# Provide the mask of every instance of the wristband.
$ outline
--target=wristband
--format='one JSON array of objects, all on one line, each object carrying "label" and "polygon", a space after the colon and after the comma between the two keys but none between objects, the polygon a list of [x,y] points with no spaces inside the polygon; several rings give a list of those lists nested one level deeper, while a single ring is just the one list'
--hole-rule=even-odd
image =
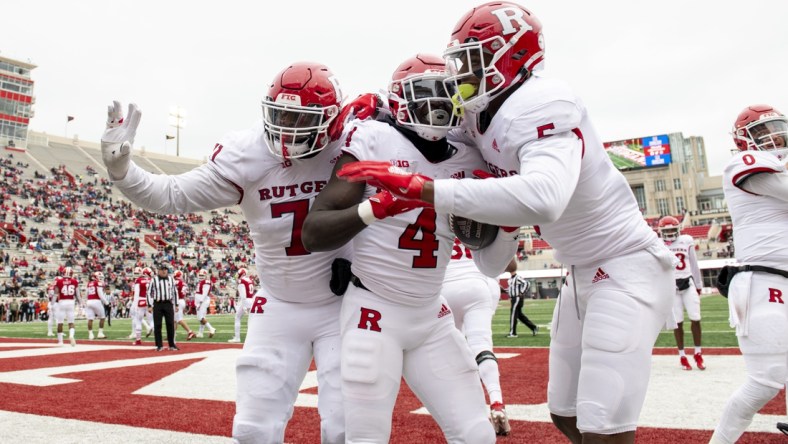
[{"label": "wristband", "polygon": [[373,211],[371,202],[368,200],[366,200],[358,205],[358,214],[360,218],[365,225],[369,225],[373,222],[377,220],[376,216],[375,216]]}]

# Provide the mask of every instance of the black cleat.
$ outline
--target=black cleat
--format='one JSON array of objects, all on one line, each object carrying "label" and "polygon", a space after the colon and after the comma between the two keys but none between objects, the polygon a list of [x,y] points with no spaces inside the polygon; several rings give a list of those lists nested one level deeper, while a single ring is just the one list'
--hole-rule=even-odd
[{"label": "black cleat", "polygon": [[777,425],[777,429],[781,431],[783,434],[788,435],[788,423],[778,422]]}]

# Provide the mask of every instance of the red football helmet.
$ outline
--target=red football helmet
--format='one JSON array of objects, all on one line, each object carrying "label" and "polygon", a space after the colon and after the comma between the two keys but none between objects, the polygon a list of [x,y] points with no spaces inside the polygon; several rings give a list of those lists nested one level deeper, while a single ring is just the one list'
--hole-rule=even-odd
[{"label": "red football helmet", "polygon": [[243,277],[247,275],[247,273],[248,273],[246,268],[239,268],[239,269],[237,272],[237,279],[241,279]]},{"label": "red football helmet", "polygon": [[390,110],[397,123],[410,129],[424,139],[434,141],[445,138],[449,130],[459,125],[459,118],[452,112],[453,104],[447,93],[443,82],[446,78],[445,63],[441,57],[425,54],[418,54],[402,63],[395,71],[389,86],[389,104]]},{"label": "red football helmet", "polygon": [[679,235],[680,229],[680,224],[677,218],[670,216],[665,216],[660,219],[658,225],[658,230],[662,239],[668,241],[673,241],[677,239]]},{"label": "red football helmet", "polygon": [[182,279],[183,274],[181,270],[175,270],[173,274],[173,278],[176,279]]},{"label": "red football helmet", "polygon": [[152,277],[153,275],[152,269],[148,267],[144,267],[142,270],[142,274],[149,277]]},{"label": "red football helmet", "polygon": [[449,92],[455,101],[466,110],[476,113],[485,109],[491,99],[515,85],[530,72],[541,67],[544,56],[544,45],[541,23],[530,11],[515,3],[498,1],[489,3],[476,7],[462,17],[456,26],[444,55],[450,76],[446,81]]},{"label": "red football helmet", "polygon": [[337,119],[343,98],[338,82],[332,73],[326,66],[315,63],[301,62],[292,64],[276,75],[262,104],[265,136],[271,153],[282,159],[295,159],[309,156],[322,150],[330,141],[329,128]]},{"label": "red football helmet", "polygon": [[782,113],[770,106],[761,104],[749,106],[739,114],[733,126],[732,135],[737,148],[742,151],[753,150],[770,151],[781,160],[785,157],[788,146],[788,120]]}]

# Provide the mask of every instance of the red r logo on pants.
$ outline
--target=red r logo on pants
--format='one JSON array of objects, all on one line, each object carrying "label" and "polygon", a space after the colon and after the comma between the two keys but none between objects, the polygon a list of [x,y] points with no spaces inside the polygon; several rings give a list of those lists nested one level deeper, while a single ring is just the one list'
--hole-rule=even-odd
[{"label": "red r logo on pants", "polygon": [[778,303],[782,304],[784,303],[782,299],[782,291],[778,289],[773,288],[769,288],[769,302],[772,303]]},{"label": "red r logo on pants", "polygon": [[264,313],[264,311],[263,306],[267,303],[267,299],[266,298],[261,296],[256,296],[258,297],[255,297],[252,305],[250,309],[250,313],[255,314],[260,314]]},{"label": "red r logo on pants", "polygon": [[366,329],[378,332],[381,332],[381,329],[378,322],[379,322],[382,316],[379,311],[366,308],[363,307],[359,309],[361,313],[358,328],[362,329]]}]

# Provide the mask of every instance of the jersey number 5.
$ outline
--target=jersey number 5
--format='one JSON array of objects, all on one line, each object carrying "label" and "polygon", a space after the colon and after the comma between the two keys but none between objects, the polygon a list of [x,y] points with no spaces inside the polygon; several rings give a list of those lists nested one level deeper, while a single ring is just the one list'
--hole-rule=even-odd
[{"label": "jersey number 5", "polygon": [[[417,219],[413,224],[409,224],[399,239],[398,248],[419,251],[419,254],[413,258],[412,264],[412,268],[437,268],[437,257],[435,253],[439,248],[439,244],[435,235],[436,225],[436,214],[433,208],[424,208]],[[421,232],[421,238],[417,239],[418,232]]]}]

